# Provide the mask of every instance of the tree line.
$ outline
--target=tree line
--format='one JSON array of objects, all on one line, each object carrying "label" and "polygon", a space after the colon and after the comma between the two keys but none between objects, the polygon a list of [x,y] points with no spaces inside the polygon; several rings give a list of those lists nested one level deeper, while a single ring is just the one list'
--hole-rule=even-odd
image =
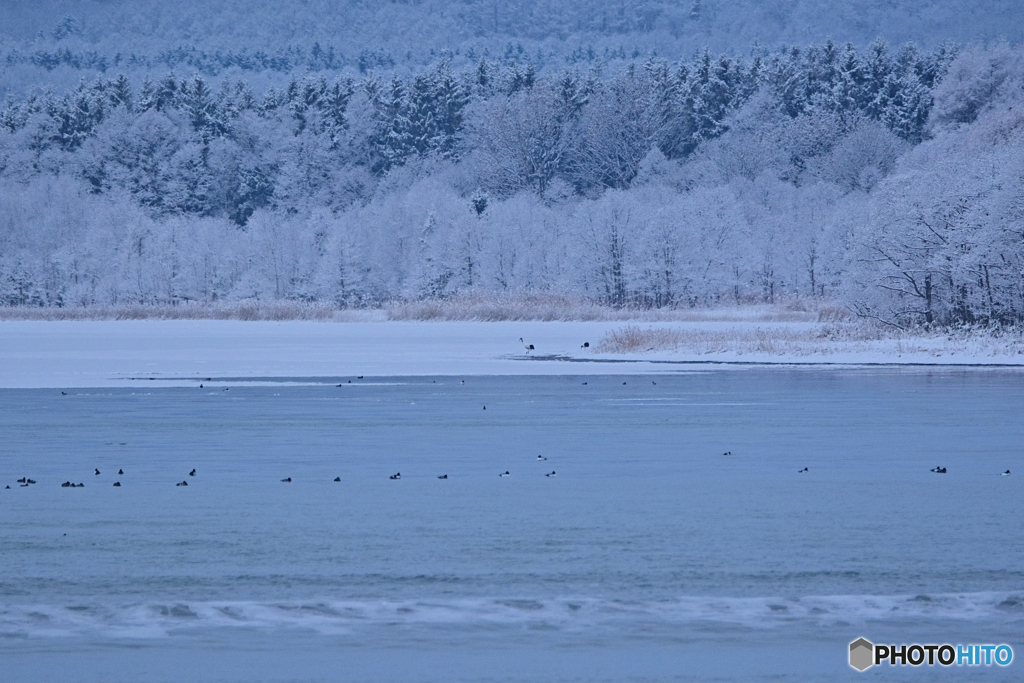
[{"label": "tree line", "polygon": [[[841,298],[861,313],[894,321],[1019,321],[1020,285],[1011,274],[1020,255],[1005,227],[999,240],[991,236],[993,210],[1008,227],[1012,200],[989,206],[999,188],[1020,186],[1005,167],[942,210],[931,205],[956,189],[936,180],[923,197],[918,183],[899,194],[895,185],[926,151],[945,144],[957,153],[1014,96],[1021,51],[1008,47],[920,50],[909,44],[894,51],[878,40],[864,49],[830,42],[740,58],[704,51],[680,63],[648,58],[609,72],[599,66],[539,70],[528,60],[484,60],[457,70],[446,59],[410,75],[302,76],[257,94],[245,80],[168,75],[135,83],[124,74],[85,83],[65,93],[40,92],[8,104],[0,116],[0,218],[7,224],[0,246],[1,299],[9,305],[199,301],[249,297],[293,298],[363,305],[395,297],[445,296],[473,289],[567,291],[615,305],[701,305],[726,300],[769,300],[785,294]],[[64,232],[88,234],[86,245],[30,239],[64,221]],[[80,219],[38,202],[49,193],[91,208]],[[984,260],[938,276],[936,269],[956,250]],[[987,251],[965,248],[962,235],[984,233]],[[928,168],[932,177],[942,168],[962,186],[965,176],[946,163]],[[978,223],[973,232],[934,236],[968,220]],[[906,243],[926,224],[934,244]],[[996,148],[1020,151],[1016,128]]]}]

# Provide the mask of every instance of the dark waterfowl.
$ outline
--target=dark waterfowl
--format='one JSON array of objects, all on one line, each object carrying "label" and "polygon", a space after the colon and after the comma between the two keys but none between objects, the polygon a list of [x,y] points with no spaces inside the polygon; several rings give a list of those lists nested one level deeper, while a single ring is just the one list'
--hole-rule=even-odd
[{"label": "dark waterfowl", "polygon": [[556,476],[556,472],[554,471],[552,471],[552,472],[545,475],[547,477],[554,477]]},{"label": "dark waterfowl", "polygon": [[189,476],[196,476],[196,469],[194,468],[190,471]]},{"label": "dark waterfowl", "polygon": [[449,475],[445,474],[437,477],[439,479],[447,479]]},{"label": "dark waterfowl", "polygon": [[581,347],[582,348],[589,348],[590,345],[589,342],[584,342]]},{"label": "dark waterfowl", "polygon": [[71,487],[73,485],[68,481],[65,482],[60,485],[65,488],[67,487]]},{"label": "dark waterfowl", "polygon": [[339,482],[341,481],[340,477],[336,477],[333,481],[335,482]]},{"label": "dark waterfowl", "polygon": [[121,486],[120,482],[115,482],[113,485],[113,487],[121,487]]},{"label": "dark waterfowl", "polygon": [[548,459],[544,456],[540,455],[537,456],[537,461],[543,461]]},{"label": "dark waterfowl", "polygon": [[118,472],[119,475],[123,475],[123,469],[119,469]]},{"label": "dark waterfowl", "polygon": [[1002,473],[1001,472],[1001,476],[1007,476],[1011,474],[1011,473],[1009,469]]},{"label": "dark waterfowl", "polygon": [[99,470],[97,469],[95,469],[94,473],[95,475],[99,475],[101,474]]},{"label": "dark waterfowl", "polygon": [[188,485],[187,481],[184,481],[183,479],[183,481],[176,484],[176,486],[188,486]]},{"label": "dark waterfowl", "polygon": [[292,481],[291,477],[288,477],[281,480],[280,481],[282,482],[289,483]]},{"label": "dark waterfowl", "polygon": [[26,484],[35,484],[36,482],[35,480],[31,479],[27,479],[26,482]]},{"label": "dark waterfowl", "polygon": [[17,483],[22,484],[26,482],[26,478],[24,477],[23,477],[19,479],[18,478]]},{"label": "dark waterfowl", "polygon": [[397,480],[401,478],[401,477],[400,473],[397,473],[393,475],[390,475],[389,479],[393,480]]},{"label": "dark waterfowl", "polygon": [[502,477],[507,477],[511,476],[509,471],[505,471],[505,472],[500,474],[499,476]]}]

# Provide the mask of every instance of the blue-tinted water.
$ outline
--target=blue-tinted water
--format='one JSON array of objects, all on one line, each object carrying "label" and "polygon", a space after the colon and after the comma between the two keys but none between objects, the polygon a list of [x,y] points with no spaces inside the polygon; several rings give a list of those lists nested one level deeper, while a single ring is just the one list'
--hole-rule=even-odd
[{"label": "blue-tinted water", "polygon": [[[343,379],[250,386],[214,381],[202,389],[161,388],[147,382],[136,390],[0,390],[0,659],[17,680],[157,681],[458,680],[828,680],[859,675],[846,665],[846,643],[861,635],[880,642],[1006,642],[1024,651],[1024,563],[1021,450],[1024,445],[1024,374],[1014,372],[820,371],[774,369],[628,377],[515,377]],[[956,676],[1013,677],[1018,662],[1005,669],[958,670]],[[24,475],[39,482],[25,489],[14,481]],[[61,488],[67,479],[86,487]]]}]

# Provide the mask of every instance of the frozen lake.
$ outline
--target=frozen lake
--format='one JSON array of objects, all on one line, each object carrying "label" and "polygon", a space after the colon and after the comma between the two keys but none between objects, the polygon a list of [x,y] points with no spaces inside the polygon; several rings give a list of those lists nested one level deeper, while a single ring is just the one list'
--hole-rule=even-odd
[{"label": "frozen lake", "polygon": [[[0,389],[0,656],[7,681],[317,681],[838,680],[859,676],[845,664],[847,643],[860,635],[876,642],[1007,642],[1024,654],[1024,563],[1021,448],[1024,443],[1024,373],[1014,371],[749,369],[652,376],[564,376],[333,378],[252,383],[215,380],[199,390],[142,382],[136,389]],[[960,679],[1010,680],[1021,663],[949,673]],[[23,475],[39,482],[24,489],[14,481]],[[891,670],[898,679],[925,672]],[[86,487],[61,488],[67,479]]]}]

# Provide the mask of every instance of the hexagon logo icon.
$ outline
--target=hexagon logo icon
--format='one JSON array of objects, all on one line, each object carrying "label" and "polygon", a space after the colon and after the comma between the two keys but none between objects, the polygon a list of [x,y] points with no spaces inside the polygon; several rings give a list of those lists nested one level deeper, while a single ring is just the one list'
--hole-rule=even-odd
[{"label": "hexagon logo icon", "polygon": [[849,662],[850,666],[862,672],[873,665],[873,652],[874,648],[873,644],[864,638],[859,638],[849,644]]}]

